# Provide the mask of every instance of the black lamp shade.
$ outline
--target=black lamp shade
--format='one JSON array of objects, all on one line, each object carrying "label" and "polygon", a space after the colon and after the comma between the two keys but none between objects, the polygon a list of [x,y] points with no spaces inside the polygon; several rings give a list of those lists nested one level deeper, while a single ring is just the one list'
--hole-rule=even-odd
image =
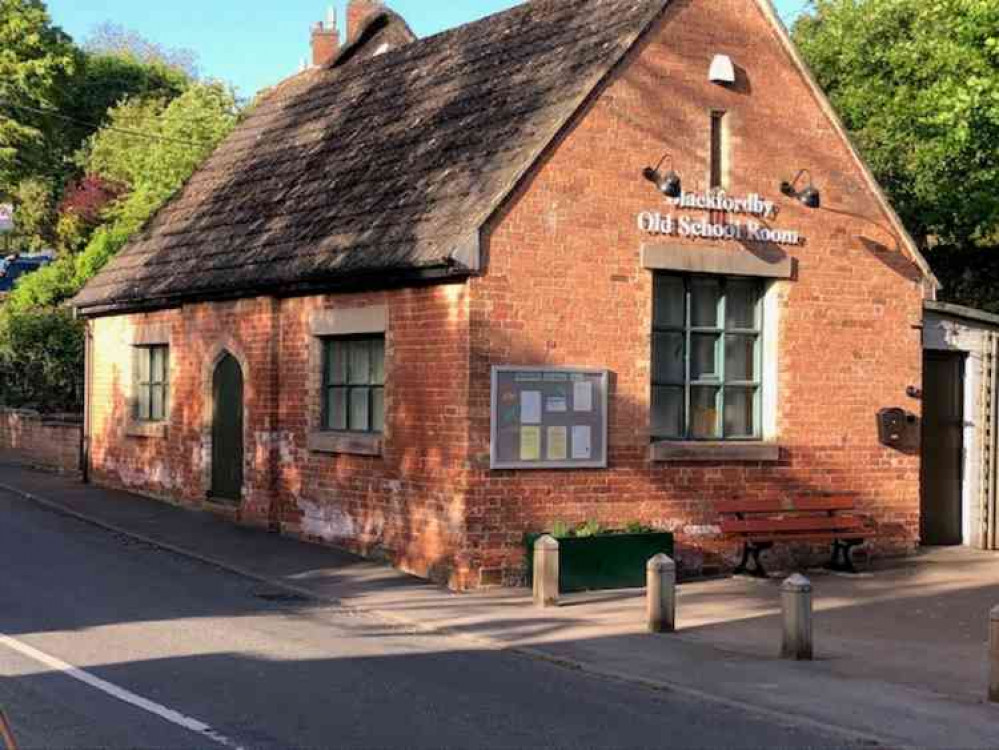
[{"label": "black lamp shade", "polygon": [[682,196],[682,184],[681,179],[675,171],[671,170],[658,181],[658,185],[661,192],[666,196],[672,198],[676,198]]},{"label": "black lamp shade", "polygon": [[816,209],[820,208],[821,204],[821,196],[819,191],[815,188],[811,186],[807,186],[798,196],[802,204],[809,208]]}]

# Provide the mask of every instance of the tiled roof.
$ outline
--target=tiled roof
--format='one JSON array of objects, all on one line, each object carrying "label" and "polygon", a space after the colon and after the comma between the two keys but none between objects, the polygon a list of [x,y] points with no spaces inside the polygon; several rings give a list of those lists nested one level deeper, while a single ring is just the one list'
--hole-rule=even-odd
[{"label": "tiled roof", "polygon": [[460,251],[475,242],[484,223],[598,83],[662,11],[669,0],[538,0],[368,59],[300,74],[270,92],[185,186],[181,192],[72,302],[86,313],[174,304],[187,299],[292,292],[383,281],[411,274],[463,274]]}]

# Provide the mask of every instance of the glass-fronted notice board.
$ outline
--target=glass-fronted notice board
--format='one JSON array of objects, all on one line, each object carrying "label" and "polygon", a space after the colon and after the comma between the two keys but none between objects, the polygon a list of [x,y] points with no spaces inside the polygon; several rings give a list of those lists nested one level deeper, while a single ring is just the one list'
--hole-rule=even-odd
[{"label": "glass-fronted notice board", "polygon": [[608,374],[606,370],[496,366],[492,370],[491,465],[492,469],[542,469],[605,468],[607,464],[607,418]]}]

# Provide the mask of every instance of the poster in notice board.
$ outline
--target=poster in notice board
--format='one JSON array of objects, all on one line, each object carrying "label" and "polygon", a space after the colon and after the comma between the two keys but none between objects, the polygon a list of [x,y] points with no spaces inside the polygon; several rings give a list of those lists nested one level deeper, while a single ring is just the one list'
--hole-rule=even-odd
[{"label": "poster in notice board", "polygon": [[608,371],[594,369],[498,366],[492,370],[491,415],[491,469],[562,469],[607,467],[607,421]]}]

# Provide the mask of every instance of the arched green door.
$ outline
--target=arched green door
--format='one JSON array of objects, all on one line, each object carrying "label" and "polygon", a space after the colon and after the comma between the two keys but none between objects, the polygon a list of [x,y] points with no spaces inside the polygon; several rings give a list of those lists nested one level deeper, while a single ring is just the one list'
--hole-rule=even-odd
[{"label": "arched green door", "polygon": [[213,378],[212,474],[211,496],[215,499],[235,503],[241,502],[243,480],[243,375],[238,361],[231,354],[226,354],[217,365]]}]

